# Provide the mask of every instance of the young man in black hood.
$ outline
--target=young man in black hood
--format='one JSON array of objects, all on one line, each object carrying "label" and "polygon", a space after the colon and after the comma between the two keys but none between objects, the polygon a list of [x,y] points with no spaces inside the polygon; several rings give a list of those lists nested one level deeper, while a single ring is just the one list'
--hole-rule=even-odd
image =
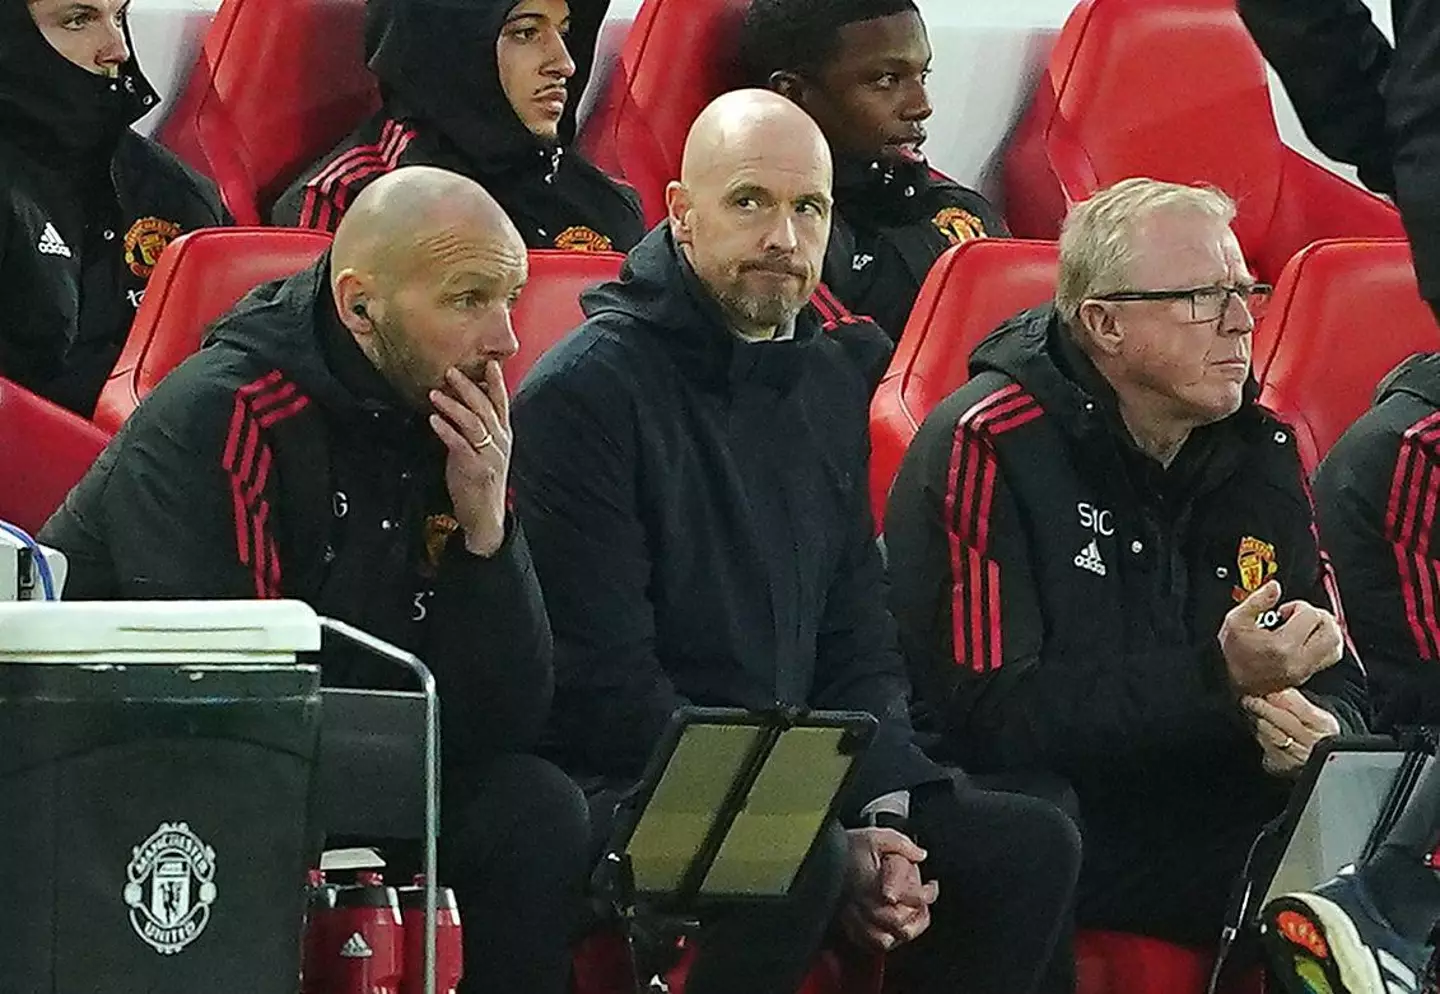
[{"label": "young man in black hood", "polygon": [[588,78],[607,0],[369,0],[366,30],[367,63],[380,81],[384,108],[299,178],[273,207],[274,223],[332,230],[356,195],[374,179],[403,164],[433,164],[477,180],[501,203],[529,247],[589,251],[628,251],[645,232],[638,197],[566,147],[574,137],[576,106]]},{"label": "young man in black hood", "polygon": [[897,341],[932,264],[948,247],[974,237],[1006,235],[1006,229],[997,211],[980,195],[934,172],[924,159],[925,123],[933,113],[926,86],[932,54],[923,20],[913,0],[752,0],[741,36],[741,62],[752,85],[772,87],[804,108],[821,126],[835,157],[836,214],[822,278],[850,311],[871,317]]},{"label": "young man in black hood", "polygon": [[1252,279],[1230,226],[1235,206],[1219,191],[1130,178],[1076,206],[1062,231],[1057,301],[1011,319],[976,348],[970,360],[972,379],[929,415],[904,457],[885,518],[893,607],[912,674],[946,738],[947,754],[974,771],[1042,770],[1069,779],[1079,798],[1085,850],[1078,905],[1078,924],[1206,947],[1217,942],[1231,886],[1259,829],[1283,810],[1295,775],[1320,739],[1344,730],[1361,731],[1366,710],[1362,669],[1344,639],[1328,563],[1317,544],[1302,468],[1291,429],[1257,404],[1250,369],[1252,312],[1269,290]]},{"label": "young man in black hood", "polygon": [[[523,532],[506,505],[511,436],[501,364],[518,348],[508,314],[528,270],[523,242],[493,200],[469,180],[427,166],[397,171],[366,190],[337,232],[332,249],[304,272],[257,288],[216,324],[205,348],[180,365],[150,394],[41,532],[70,558],[67,596],[80,599],[292,597],[418,654],[435,673],[443,709],[444,802],[441,871],[465,915],[465,994],[565,994],[569,972],[569,932],[580,906],[587,848],[584,797],[559,770],[531,755],[548,709],[552,685],[550,630]],[[392,686],[393,671],[349,654],[321,654],[326,685]]]},{"label": "young man in black hood", "polygon": [[723,95],[699,116],[686,143],[681,179],[667,188],[669,218],[630,253],[623,278],[584,295],[585,324],[538,362],[516,398],[515,502],[529,529],[556,636],[557,694],[551,718],[554,755],[592,789],[600,838],[612,812],[601,801],[638,779],[674,708],[688,703],[763,711],[779,707],[868,710],[883,724],[839,813],[803,866],[787,899],[706,920],[687,988],[692,994],[793,994],[832,921],[865,947],[889,951],[887,979],[893,991],[1022,994],[1036,989],[1062,929],[1078,857],[1074,825],[1042,800],[962,788],[918,750],[909,724],[906,681],[883,600],[883,575],[866,493],[867,391],[863,378],[806,303],[818,282],[832,211],[830,156],[821,132],[793,103],[762,89]]},{"label": "young man in black hood", "polygon": [[0,297],[0,373],[87,417],[125,339],[153,268],[167,243],[187,230],[224,223],[224,213],[213,185],[184,166],[166,150],[129,128],[159,102],[133,57],[123,0],[5,0],[0,5]]}]

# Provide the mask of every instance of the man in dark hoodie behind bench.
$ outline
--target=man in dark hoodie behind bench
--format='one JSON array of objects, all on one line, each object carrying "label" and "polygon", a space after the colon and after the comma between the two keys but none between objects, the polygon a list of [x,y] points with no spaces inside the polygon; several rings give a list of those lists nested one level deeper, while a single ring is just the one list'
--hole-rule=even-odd
[{"label": "man in dark hoodie behind bench", "polygon": [[[260,286],[217,324],[205,348],[178,367],[142,404],[41,533],[70,558],[67,596],[80,599],[293,597],[418,654],[434,671],[442,701],[445,768],[441,870],[466,915],[465,994],[563,994],[569,976],[568,935],[584,881],[587,818],[582,795],[556,768],[530,755],[548,708],[552,681],[550,632],[523,533],[505,507],[511,436],[500,364],[517,350],[508,310],[527,273],[524,246],[493,200],[469,180],[429,167],[410,167],[380,180],[361,195],[320,261],[291,278]],[[326,685],[386,686],[394,677],[356,658],[324,656],[320,660]]]},{"label": "man in dark hoodie behind bench", "polygon": [[627,252],[645,232],[638,198],[566,147],[575,134],[576,105],[585,87],[609,0],[369,0],[365,33],[368,63],[380,82],[384,108],[296,180],[272,209],[273,223],[332,231],[360,190],[380,176],[404,164],[437,165],[478,181],[501,204],[530,248]]}]

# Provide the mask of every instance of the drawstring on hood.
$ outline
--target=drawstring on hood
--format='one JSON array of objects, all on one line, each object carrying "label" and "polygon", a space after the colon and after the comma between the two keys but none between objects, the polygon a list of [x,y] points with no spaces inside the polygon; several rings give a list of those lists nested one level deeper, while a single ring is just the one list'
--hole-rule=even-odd
[{"label": "drawstring on hood", "polygon": [[115,78],[93,73],[71,62],[47,41],[31,16],[26,0],[0,0],[0,137],[43,152],[68,156],[104,153],[107,157],[123,130],[158,105],[158,95],[138,67],[127,21],[123,28],[130,55]]},{"label": "drawstring on hood", "polygon": [[561,166],[561,148],[575,136],[577,107],[593,66],[595,46],[609,0],[570,0],[571,28],[565,42],[577,71],[566,83],[567,100],[557,142],[540,139],[525,126],[503,91],[495,51],[502,27],[519,0],[368,0],[365,35],[368,65],[379,79],[387,104],[434,126],[484,172],[499,171],[541,158],[548,160],[550,181]]}]

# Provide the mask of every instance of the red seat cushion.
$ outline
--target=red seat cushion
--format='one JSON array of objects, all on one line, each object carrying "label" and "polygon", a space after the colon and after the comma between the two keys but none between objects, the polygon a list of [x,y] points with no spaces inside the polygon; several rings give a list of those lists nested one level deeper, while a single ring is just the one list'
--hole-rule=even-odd
[{"label": "red seat cushion", "polygon": [[1402,234],[1397,212],[1390,205],[1303,158],[1282,144],[1275,124],[1263,60],[1235,10],[1233,0],[1087,0],[1074,9],[1062,31],[1034,101],[1007,155],[1007,198],[1012,226],[1018,233],[1051,237],[1058,229],[1061,207],[1044,167],[1071,203],[1133,175],[1218,186],[1237,200],[1236,233],[1259,278],[1273,281],[1291,255],[1315,239],[1330,237],[1396,237]]},{"label": "red seat cushion", "polygon": [[655,224],[665,215],[664,190],[669,181],[678,179],[683,148],[690,126],[709,101],[740,84],[740,70],[734,58],[740,26],[749,0],[644,0],[630,29],[620,57],[579,136],[580,148],[597,166],[633,186],[641,197],[647,224]]},{"label": "red seat cushion", "polygon": [[174,108],[160,127],[158,138],[193,167],[215,179],[236,222],[258,225],[264,212],[290,181],[379,107],[378,84],[365,66],[363,44],[364,0],[224,0],[204,39],[200,56]]},{"label": "red seat cushion", "polygon": [[[1191,948],[1140,935],[1100,931],[1080,931],[1076,938],[1076,994],[1206,994],[1215,951]],[[1232,978],[1220,987],[1219,994],[1263,994],[1264,984],[1258,973],[1249,973]]]},{"label": "red seat cushion", "polygon": [[87,420],[6,379],[0,377],[0,518],[34,534],[59,506],[70,489],[81,479],[109,440],[109,435]]},{"label": "red seat cushion", "polygon": [[256,285],[297,272],[312,263],[330,244],[330,235],[321,232],[274,228],[217,228],[187,233],[168,246],[152,275],[125,346],[100,395],[94,417],[97,424],[114,433],[136,406],[173,368],[198,349],[206,329]]},{"label": "red seat cushion", "polygon": [[1053,298],[1058,260],[1057,246],[1052,242],[1000,239],[973,239],[950,249],[936,261],[923,285],[894,356],[871,405],[871,492],[877,527],[882,526],[885,501],[906,449],[928,412],[969,379],[968,358],[976,345],[1010,316]]},{"label": "red seat cushion", "polygon": [[1312,470],[1346,428],[1368,408],[1380,379],[1412,352],[1440,350],[1440,329],[1430,308],[1419,295],[1408,245],[1404,240],[1361,240],[1320,241],[1297,254],[1285,269],[1255,336],[1255,368],[1262,385],[1261,402],[1293,425],[1304,464]]}]

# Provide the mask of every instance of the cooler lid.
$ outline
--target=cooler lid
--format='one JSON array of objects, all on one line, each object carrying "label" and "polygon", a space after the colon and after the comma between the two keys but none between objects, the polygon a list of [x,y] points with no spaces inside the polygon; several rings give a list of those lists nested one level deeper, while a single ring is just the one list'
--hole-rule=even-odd
[{"label": "cooler lid", "polygon": [[319,650],[321,639],[319,619],[309,605],[299,600],[258,600],[190,601],[156,600],[142,601],[45,602],[41,601],[0,602],[0,657],[55,654],[131,652],[288,653]]}]

